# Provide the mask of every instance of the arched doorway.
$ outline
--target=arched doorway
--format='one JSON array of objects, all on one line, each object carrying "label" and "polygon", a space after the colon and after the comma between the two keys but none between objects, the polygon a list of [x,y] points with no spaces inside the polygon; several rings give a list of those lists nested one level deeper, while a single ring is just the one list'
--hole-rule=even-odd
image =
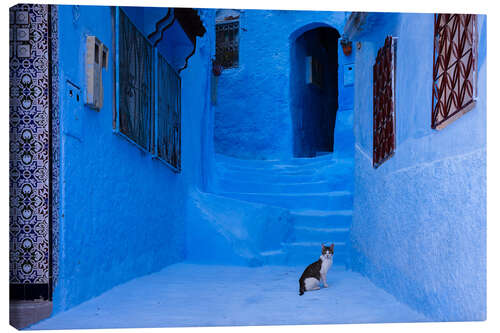
[{"label": "arched doorway", "polygon": [[291,102],[291,111],[293,130],[293,152],[295,157],[312,157],[327,152],[334,152],[334,132],[336,115],[338,107],[338,44],[339,32],[334,28],[322,26],[305,32],[292,41],[291,56],[290,90]]}]

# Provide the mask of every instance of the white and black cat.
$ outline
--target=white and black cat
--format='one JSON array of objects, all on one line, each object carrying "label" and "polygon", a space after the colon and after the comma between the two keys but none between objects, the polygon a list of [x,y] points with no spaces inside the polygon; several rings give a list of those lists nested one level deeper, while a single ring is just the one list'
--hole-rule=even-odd
[{"label": "white and black cat", "polygon": [[326,279],[326,275],[332,264],[333,261],[334,245],[332,242],[332,245],[328,247],[322,245],[322,254],[319,259],[319,260],[309,265],[305,270],[299,280],[299,295],[303,295],[305,291],[317,290],[320,289],[320,282],[322,282],[324,287],[328,287]]}]

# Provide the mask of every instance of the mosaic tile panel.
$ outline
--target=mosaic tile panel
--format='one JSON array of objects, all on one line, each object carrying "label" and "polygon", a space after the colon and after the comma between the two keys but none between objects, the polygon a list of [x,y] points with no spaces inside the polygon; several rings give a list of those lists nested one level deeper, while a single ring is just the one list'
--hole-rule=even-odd
[{"label": "mosaic tile panel", "polygon": [[50,264],[49,247],[50,240],[49,227],[49,184],[49,112],[50,108],[49,97],[49,29],[48,22],[49,5],[18,5],[10,9],[10,104],[9,108],[10,118],[10,221],[10,231],[9,235],[10,247],[10,284],[38,284],[49,283]]},{"label": "mosaic tile panel", "polygon": [[60,193],[59,189],[60,165],[60,139],[60,122],[59,117],[60,113],[59,106],[59,74],[58,49],[59,45],[58,30],[58,6],[50,6],[51,50],[50,64],[51,68],[51,108],[52,150],[51,154],[52,162],[52,184],[51,188],[52,194],[52,207],[51,205],[52,214],[51,218],[52,222],[52,271],[53,285],[56,285],[58,277],[59,243],[59,197]]}]

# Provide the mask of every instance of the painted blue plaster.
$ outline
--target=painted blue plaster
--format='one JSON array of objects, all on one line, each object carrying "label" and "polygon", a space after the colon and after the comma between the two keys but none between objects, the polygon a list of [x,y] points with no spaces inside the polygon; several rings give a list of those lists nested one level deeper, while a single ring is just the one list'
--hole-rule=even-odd
[{"label": "painted blue plaster", "polygon": [[[371,20],[355,39],[361,41],[361,49],[356,51],[356,72],[354,113],[355,153],[355,182],[353,223],[351,233],[353,269],[361,272],[402,301],[436,320],[486,320],[486,69],[485,54],[486,18],[478,15],[479,39],[478,101],[475,108],[440,131],[431,130],[432,70],[433,52],[433,14],[373,14]],[[372,68],[377,52],[389,33],[397,38],[396,102],[396,154],[377,169],[372,168]]]},{"label": "painted blue plaster", "polygon": [[[64,94],[60,93],[61,113],[61,142],[60,273],[59,281],[54,290],[54,312],[65,310],[132,278],[160,270],[165,266],[186,259],[186,229],[185,222],[188,187],[203,185],[201,155],[211,150],[191,133],[207,133],[205,113],[208,106],[209,50],[206,42],[199,42],[197,54],[190,59],[190,67],[181,73],[182,87],[194,87],[188,90],[183,88],[182,103],[182,145],[183,171],[180,175],[173,172],[165,165],[115,133],[112,128],[112,59],[110,54],[108,69],[103,71],[104,104],[99,113],[84,106],[81,101],[75,104]],[[60,72],[61,91],[65,91],[67,80],[80,87],[83,95],[85,88],[85,41],[87,35],[96,35],[111,51],[112,43],[111,18],[111,7],[81,6],[77,10],[72,6],[59,6]],[[209,158],[203,158],[203,165],[209,163]]]},{"label": "painted blue plaster", "polygon": [[356,47],[353,42],[352,49],[352,53],[346,57],[341,50],[339,53],[342,53],[341,57],[343,64],[339,63],[339,108],[336,115],[336,120],[334,136],[334,140],[335,144],[334,151],[337,156],[353,157],[354,151],[353,111],[354,105],[354,84],[349,84],[344,81],[344,72],[347,66],[353,68],[354,73],[354,77],[356,77],[355,55],[355,49]]},{"label": "painted blue plaster", "polygon": [[263,204],[242,201],[223,196],[197,191],[193,191],[190,196],[187,220],[189,237],[187,239],[187,260],[191,262],[214,264],[258,266],[264,264],[260,255],[262,251],[279,249],[291,227],[290,214],[286,209]]},{"label": "painted blue plaster", "polygon": [[[293,135],[290,102],[290,86],[291,54],[290,49],[296,38],[306,31],[322,26],[328,26],[342,31],[346,16],[344,12],[328,12],[269,10],[243,10],[240,17],[239,52],[239,67],[224,70],[217,83],[217,104],[215,108],[215,127],[214,131],[215,151],[222,154],[249,159],[291,158],[293,154]],[[340,67],[343,63],[343,56],[339,56]]]}]

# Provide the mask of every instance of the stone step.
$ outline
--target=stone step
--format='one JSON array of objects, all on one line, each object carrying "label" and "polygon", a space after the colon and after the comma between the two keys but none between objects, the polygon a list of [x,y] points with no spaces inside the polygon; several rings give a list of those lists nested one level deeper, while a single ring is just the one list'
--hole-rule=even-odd
[{"label": "stone step", "polygon": [[305,266],[317,260],[321,253],[321,242],[328,244],[335,243],[334,265],[349,265],[349,254],[347,246],[352,218],[352,183],[354,166],[352,157],[342,159],[332,153],[312,158],[295,158],[287,160],[244,160],[220,155],[216,156],[217,179],[213,191],[222,196],[253,203],[257,203],[289,209],[292,229],[281,248],[276,250],[261,252],[258,261],[268,265],[301,265]]},{"label": "stone step", "polygon": [[[302,264],[311,263],[317,260],[321,254],[321,242],[294,242],[292,243],[286,243],[282,245],[283,249],[287,254],[287,260],[289,264],[295,263]],[[348,254],[345,242],[335,242],[334,259],[333,258],[334,263],[340,263],[345,264]]]},{"label": "stone step", "polygon": [[350,228],[352,220],[352,210],[292,210],[290,211],[294,226],[302,227],[323,228]]},{"label": "stone step", "polygon": [[349,228],[319,228],[315,227],[295,226],[293,229],[293,233],[290,238],[291,241],[296,242],[323,242],[326,244],[330,244],[331,242],[338,243],[340,242],[345,243],[349,236]]},{"label": "stone step", "polygon": [[224,171],[253,172],[287,173],[294,174],[303,172],[307,173],[315,170],[327,168],[331,167],[334,168],[338,168],[341,166],[348,166],[352,164],[352,160],[345,160],[336,160],[318,161],[313,163],[305,164],[295,164],[291,163],[285,164],[270,164],[266,166],[262,166],[258,167],[251,165],[243,165],[226,163],[216,162],[217,169]]},{"label": "stone step", "polygon": [[219,193],[221,195],[244,201],[255,202],[266,204],[274,206],[292,209],[331,210],[344,210],[352,208],[353,197],[351,191],[331,191],[333,192],[317,193],[251,193],[229,192]]},{"label": "stone step", "polygon": [[223,180],[264,183],[279,183],[288,184],[317,182],[326,180],[335,183],[348,183],[352,178],[352,171],[345,169],[337,169],[329,168],[325,171],[311,170],[306,170],[298,172],[281,172],[259,171],[250,171],[220,170],[218,172],[217,178]]},{"label": "stone step", "polygon": [[[333,158],[331,157],[327,159],[323,158],[310,158],[286,160],[267,161],[257,160],[241,160],[235,159],[229,160],[216,158],[215,162],[217,167],[225,170],[244,171],[278,171],[276,172],[284,171],[305,170],[316,169],[326,167],[347,166],[355,164],[352,157],[347,157]],[[305,163],[301,162],[306,159]]]},{"label": "stone step", "polygon": [[316,155],[315,157],[319,157],[325,155],[330,154],[333,152],[325,151],[318,151],[317,150]]},{"label": "stone step", "polygon": [[[321,254],[321,243],[307,242],[297,242],[293,243],[284,243],[281,250],[262,252],[261,257],[262,263],[265,265],[304,265],[304,269],[308,265],[317,260]],[[334,265],[340,265],[344,266],[347,265],[349,260],[348,253],[345,243],[340,242],[335,244],[335,250],[333,260]]]},{"label": "stone step", "polygon": [[269,183],[224,179],[220,179],[218,183],[218,192],[240,192],[263,193],[315,193],[330,192],[336,190],[347,190],[347,188],[344,189],[340,188],[343,182],[327,181],[323,181],[299,183]]},{"label": "stone step", "polygon": [[329,163],[334,160],[333,154],[328,154],[316,157],[308,158],[275,159],[263,160],[245,159],[241,159],[220,154],[216,154],[215,160],[218,165],[224,165],[234,167],[246,168],[251,169],[266,169],[272,167],[285,167],[289,166],[293,167],[296,166],[300,167],[305,166],[312,166],[324,163]]}]

